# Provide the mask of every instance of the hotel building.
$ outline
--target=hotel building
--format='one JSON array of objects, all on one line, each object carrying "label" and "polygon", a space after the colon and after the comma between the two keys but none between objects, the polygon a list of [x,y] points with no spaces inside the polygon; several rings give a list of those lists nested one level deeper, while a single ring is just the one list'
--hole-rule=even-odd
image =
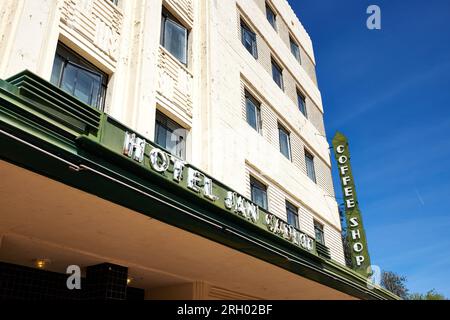
[{"label": "hotel building", "polygon": [[[2,0],[0,8],[0,298],[51,299],[396,299],[393,295],[378,287],[368,289],[365,278],[345,267],[339,214],[332,181],[329,145],[325,133],[323,115],[324,111],[315,71],[316,64],[311,39],[286,0]],[[80,267],[81,289],[68,290],[68,266]]]}]

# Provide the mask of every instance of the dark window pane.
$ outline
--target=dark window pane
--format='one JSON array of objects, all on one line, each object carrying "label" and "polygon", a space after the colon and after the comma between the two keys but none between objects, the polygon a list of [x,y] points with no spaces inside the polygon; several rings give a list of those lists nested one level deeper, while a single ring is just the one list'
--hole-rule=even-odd
[{"label": "dark window pane", "polygon": [[268,210],[267,201],[267,190],[266,186],[254,179],[252,177],[250,183],[251,189],[251,193],[252,201],[264,209]]},{"label": "dark window pane", "polygon": [[97,103],[101,80],[99,75],[96,75],[85,70],[79,69],[78,71],[78,75],[74,92],[74,96],[78,98],[88,104],[92,105],[96,105]]},{"label": "dark window pane", "polygon": [[187,29],[182,26],[174,21],[167,17],[162,17],[165,19],[165,23],[163,25],[164,30],[163,37],[163,47],[169,51],[173,55],[181,62],[184,64],[187,64]]},{"label": "dark window pane", "polygon": [[272,9],[266,4],[266,15],[267,19],[272,26],[275,30],[277,29],[276,24],[276,16]]},{"label": "dark window pane", "polygon": [[307,174],[310,179],[315,182],[316,182],[316,178],[314,164],[314,157],[310,154],[307,152],[305,152],[305,158]]},{"label": "dark window pane", "polygon": [[73,64],[69,62],[65,67],[63,73],[61,83],[61,88],[74,96],[83,102],[87,104],[96,106],[98,103],[98,99],[100,91],[101,85],[101,75],[91,72],[87,70],[80,66]]},{"label": "dark window pane", "polygon": [[257,58],[257,47],[256,34],[250,30],[250,29],[242,20],[241,22],[241,34],[242,38],[241,40],[244,46],[250,54],[252,54],[255,59]]},{"label": "dark window pane", "polygon": [[177,156],[180,158],[185,159],[186,139],[186,135],[187,131],[182,127],[158,111],[156,115],[155,136],[155,142],[159,145],[164,148],[172,154]]},{"label": "dark window pane", "polygon": [[284,156],[290,160],[291,159],[290,150],[290,141],[289,134],[283,127],[279,126],[279,135],[280,151]]},{"label": "dark window pane", "polygon": [[272,71],[273,79],[278,86],[283,90],[283,83],[282,70],[280,66],[274,61],[272,59]]},{"label": "dark window pane", "polygon": [[292,53],[299,63],[301,63],[300,49],[296,42],[291,38],[290,40],[291,50]]},{"label": "dark window pane", "polygon": [[325,245],[325,240],[324,235],[323,226],[317,222],[314,222],[315,237],[316,241],[324,245]]},{"label": "dark window pane", "polygon": [[307,117],[307,113],[306,106],[305,97],[301,94],[298,92],[297,91],[298,103],[299,109],[305,117]]},{"label": "dark window pane", "polygon": [[167,129],[166,130],[165,127],[158,122],[156,124],[156,136],[155,140],[156,144],[161,145],[159,146],[165,147],[166,145],[167,133],[166,135]]},{"label": "dark window pane", "polygon": [[64,69],[62,76],[62,79],[60,84],[60,88],[69,93],[73,95],[75,87],[75,85],[77,74],[77,69],[72,66],[71,64],[67,64],[67,65]]},{"label": "dark window pane", "polygon": [[246,111],[247,121],[256,131],[260,132],[261,127],[260,122],[260,109],[259,104],[250,94],[246,93]]},{"label": "dark window pane", "polygon": [[298,229],[299,228],[298,217],[298,210],[295,206],[288,202],[286,202],[286,206],[287,218],[288,223]]},{"label": "dark window pane", "polygon": [[59,44],[56,52],[50,81],[54,84],[86,104],[99,108],[103,106],[105,91],[106,93],[107,76],[80,56],[63,45]]}]

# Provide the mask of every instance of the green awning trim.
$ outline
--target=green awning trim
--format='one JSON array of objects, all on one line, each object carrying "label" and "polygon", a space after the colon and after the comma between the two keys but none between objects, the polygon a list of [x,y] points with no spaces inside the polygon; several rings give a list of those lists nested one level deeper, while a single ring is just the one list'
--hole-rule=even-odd
[{"label": "green awning trim", "polygon": [[[153,165],[164,165],[164,155],[153,163],[149,156],[152,151],[161,155],[167,152],[146,140],[141,159],[135,154],[124,154],[124,140],[126,136],[143,139],[140,135],[102,112],[84,104],[53,85],[26,70],[6,81],[0,79],[0,158],[66,184],[185,230],[189,231],[266,261],[302,276],[361,299],[399,299],[395,295],[379,287],[368,290],[367,279],[350,269],[326,258],[327,248],[320,247],[319,256],[314,239],[307,239],[300,230],[286,229],[282,221],[261,208],[254,209],[252,201],[236,193],[230,188],[188,164],[184,164],[182,180],[174,180],[174,158],[170,163],[168,169],[163,172],[154,171]],[[211,189],[197,191],[188,186],[187,172],[197,172],[203,180],[198,186],[203,188],[209,178],[212,183]],[[229,207],[224,200],[232,195],[235,206]],[[305,241],[311,245],[305,247]]]}]

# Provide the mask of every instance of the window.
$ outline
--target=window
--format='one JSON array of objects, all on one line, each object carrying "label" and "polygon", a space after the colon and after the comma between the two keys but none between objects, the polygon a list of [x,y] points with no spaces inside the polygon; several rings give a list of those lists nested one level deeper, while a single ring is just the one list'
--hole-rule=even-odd
[{"label": "window", "polygon": [[257,47],[256,35],[245,23],[241,18],[241,39],[242,43],[249,53],[256,59],[258,58]]},{"label": "window", "polygon": [[278,127],[279,133],[279,137],[280,151],[287,159],[291,160],[290,140],[290,135],[288,131],[283,127],[279,124]]},{"label": "window", "polygon": [[307,118],[306,100],[304,95],[302,94],[297,90],[297,94],[298,104],[299,109],[306,118]]},{"label": "window", "polygon": [[157,111],[156,115],[155,136],[155,143],[164,148],[174,155],[182,159],[185,159],[186,153],[186,129],[185,129],[161,113],[162,112]]},{"label": "window", "polygon": [[267,193],[267,187],[263,184],[257,180],[252,177],[250,177],[251,198],[252,201],[263,209],[268,210]]},{"label": "window", "polygon": [[266,15],[267,19],[274,29],[277,30],[276,21],[276,15],[269,5],[266,2]]},{"label": "window", "polygon": [[245,90],[246,106],[246,116],[248,124],[254,128],[257,132],[261,132],[261,122],[260,105],[258,101],[246,91]]},{"label": "window", "polygon": [[178,60],[185,65],[187,65],[188,38],[188,30],[174,17],[166,10],[164,8],[162,13],[161,36],[161,45],[173,55]]},{"label": "window", "polygon": [[103,109],[108,76],[86,60],[62,44],[58,44],[54,60],[50,82],[78,99],[84,103],[99,109]]},{"label": "window", "polygon": [[323,225],[316,221],[314,221],[314,222],[315,240],[319,243],[323,245],[325,245],[325,241],[324,234]]},{"label": "window", "polygon": [[291,51],[294,56],[299,63],[301,63],[301,59],[300,50],[299,46],[296,41],[291,38],[293,37],[290,37],[290,43]]},{"label": "window", "polygon": [[118,5],[119,0],[110,0],[110,3],[111,1],[114,5]]},{"label": "window", "polygon": [[272,73],[273,79],[278,86],[283,90],[284,90],[283,78],[282,73],[282,69],[272,58]]},{"label": "window", "polygon": [[288,224],[292,225],[293,226],[298,229],[299,227],[298,215],[298,211],[297,207],[296,207],[290,203],[291,202],[286,201],[286,206],[287,220]]},{"label": "window", "polygon": [[316,183],[316,179],[314,163],[314,156],[305,150],[305,159],[307,176],[314,182]]}]

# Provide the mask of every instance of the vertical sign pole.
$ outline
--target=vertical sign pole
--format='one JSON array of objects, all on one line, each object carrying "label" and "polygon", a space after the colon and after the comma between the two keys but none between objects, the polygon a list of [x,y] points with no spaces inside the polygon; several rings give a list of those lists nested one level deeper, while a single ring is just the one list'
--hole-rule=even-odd
[{"label": "vertical sign pole", "polygon": [[363,225],[362,218],[356,194],[355,185],[350,162],[350,156],[348,142],[347,138],[343,134],[338,132],[334,137],[332,142],[338,167],[344,201],[345,213],[347,228],[347,237],[351,252],[353,269],[362,275],[369,276],[371,272],[370,267],[371,266],[367,243],[365,231]]}]

